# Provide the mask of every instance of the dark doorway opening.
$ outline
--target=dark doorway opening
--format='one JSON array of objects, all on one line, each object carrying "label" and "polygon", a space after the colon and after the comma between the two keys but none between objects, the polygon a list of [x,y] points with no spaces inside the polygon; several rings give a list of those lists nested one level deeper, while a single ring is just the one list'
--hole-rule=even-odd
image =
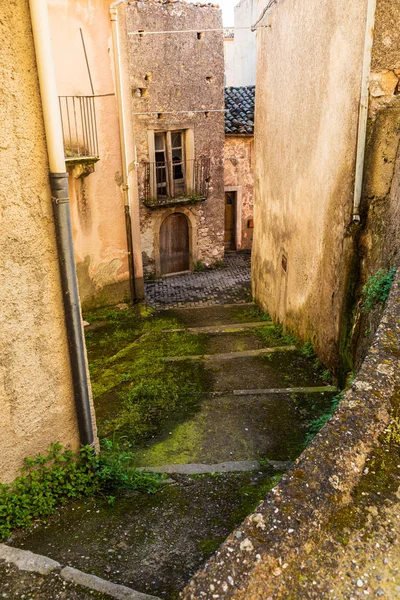
[{"label": "dark doorway opening", "polygon": [[166,218],[161,225],[160,234],[160,266],[162,275],[173,273],[177,273],[189,270],[190,266],[189,237],[189,227],[188,220],[184,214],[180,213],[173,213]]},{"label": "dark doorway opening", "polygon": [[236,204],[237,206],[236,198],[236,192],[230,191],[225,193],[225,251],[236,251]]}]

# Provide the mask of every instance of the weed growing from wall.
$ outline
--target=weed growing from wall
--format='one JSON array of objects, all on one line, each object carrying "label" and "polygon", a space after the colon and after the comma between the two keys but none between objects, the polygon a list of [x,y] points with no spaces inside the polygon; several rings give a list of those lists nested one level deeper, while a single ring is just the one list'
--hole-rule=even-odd
[{"label": "weed growing from wall", "polygon": [[393,268],[388,271],[381,269],[375,275],[370,277],[366,283],[362,291],[364,299],[362,306],[362,310],[365,312],[369,312],[375,308],[378,304],[383,304],[387,301],[397,268]]}]

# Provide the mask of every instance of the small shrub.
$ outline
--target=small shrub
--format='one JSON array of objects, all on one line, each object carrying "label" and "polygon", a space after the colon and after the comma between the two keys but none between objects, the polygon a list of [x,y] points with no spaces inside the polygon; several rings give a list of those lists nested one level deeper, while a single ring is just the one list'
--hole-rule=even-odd
[{"label": "small shrub", "polygon": [[364,287],[362,292],[364,297],[364,301],[362,305],[362,310],[365,312],[369,312],[375,308],[378,304],[383,304],[387,301],[397,268],[393,268],[388,271],[381,269],[373,276],[369,278]]},{"label": "small shrub", "polygon": [[314,358],[315,356],[314,350],[312,345],[311,342],[306,342],[301,348],[300,350],[302,355],[306,357],[307,358]]},{"label": "small shrub", "polygon": [[333,397],[331,401],[331,405],[330,409],[326,412],[317,417],[310,422],[308,426],[308,432],[306,438],[306,445],[308,445],[314,438],[317,434],[331,418],[335,412],[340,402],[344,396],[345,392],[341,392]]},{"label": "small shrub", "polygon": [[57,505],[70,500],[125,487],[154,493],[160,482],[159,476],[139,471],[133,467],[133,455],[128,449],[124,449],[114,441],[107,441],[102,452],[97,457],[90,446],[82,447],[77,455],[65,449],[58,443],[52,443],[48,454],[25,459],[21,475],[10,485],[0,483],[0,539],[7,538],[13,529],[30,527],[36,520],[45,518],[53,513]]}]

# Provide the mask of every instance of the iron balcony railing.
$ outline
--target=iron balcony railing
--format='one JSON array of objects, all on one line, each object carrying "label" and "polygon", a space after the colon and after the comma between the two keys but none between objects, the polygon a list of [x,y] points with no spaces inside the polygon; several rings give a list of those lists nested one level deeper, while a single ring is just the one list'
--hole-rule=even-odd
[{"label": "iron balcony railing", "polygon": [[99,159],[99,153],[95,101],[95,95],[90,96],[59,96],[59,102],[63,134],[64,142],[64,151],[66,160],[83,159]]},{"label": "iron balcony railing", "polygon": [[141,189],[141,195],[143,203],[150,207],[155,207],[167,204],[184,203],[192,203],[206,200],[208,196],[210,177],[210,158],[203,158],[187,160],[183,163],[176,164],[167,162],[142,162],[141,165],[142,176],[140,178],[142,182]]}]

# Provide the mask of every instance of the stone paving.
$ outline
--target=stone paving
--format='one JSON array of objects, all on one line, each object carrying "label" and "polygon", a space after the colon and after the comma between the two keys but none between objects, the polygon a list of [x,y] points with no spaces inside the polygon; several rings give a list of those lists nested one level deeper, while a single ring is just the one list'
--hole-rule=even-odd
[{"label": "stone paving", "polygon": [[147,303],[154,308],[159,309],[171,308],[175,306],[208,306],[219,304],[239,303],[248,300],[250,296],[250,254],[244,253],[235,253],[225,255],[224,266],[215,269],[167,277],[153,282],[147,282],[145,286]]}]

